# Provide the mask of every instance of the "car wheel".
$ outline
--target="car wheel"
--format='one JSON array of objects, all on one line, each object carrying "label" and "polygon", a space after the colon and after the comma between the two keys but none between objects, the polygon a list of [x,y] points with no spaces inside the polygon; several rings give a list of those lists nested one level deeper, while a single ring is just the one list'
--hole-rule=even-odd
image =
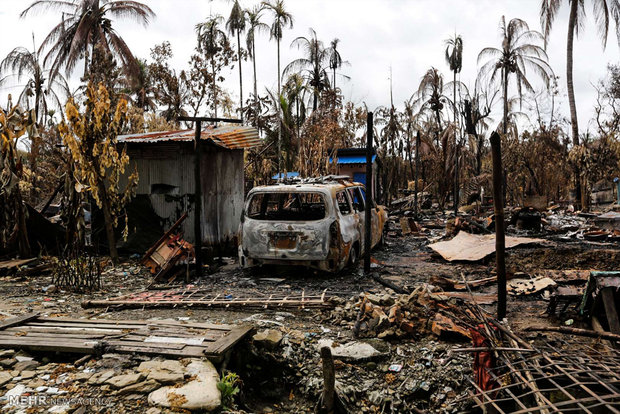
[{"label": "car wheel", "polygon": [[359,259],[359,254],[357,245],[353,245],[351,249],[349,255],[349,264],[351,267],[355,267],[358,263]]}]

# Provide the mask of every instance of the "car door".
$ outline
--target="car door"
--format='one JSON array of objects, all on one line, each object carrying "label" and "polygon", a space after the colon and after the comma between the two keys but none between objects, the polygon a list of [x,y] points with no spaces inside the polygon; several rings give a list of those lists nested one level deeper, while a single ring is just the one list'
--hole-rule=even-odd
[{"label": "car door", "polygon": [[336,193],[336,199],[338,210],[341,236],[345,245],[353,246],[354,243],[360,239],[359,232],[359,216],[355,214],[350,199],[348,192],[345,190],[341,190]]}]

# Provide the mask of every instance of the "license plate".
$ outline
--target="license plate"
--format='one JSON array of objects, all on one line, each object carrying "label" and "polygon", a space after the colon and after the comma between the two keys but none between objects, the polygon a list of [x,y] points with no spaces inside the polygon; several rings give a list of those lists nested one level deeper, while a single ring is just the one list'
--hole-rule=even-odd
[{"label": "license plate", "polygon": [[288,232],[274,232],[270,234],[270,243],[274,248],[281,249],[294,249],[297,244],[297,234]]}]

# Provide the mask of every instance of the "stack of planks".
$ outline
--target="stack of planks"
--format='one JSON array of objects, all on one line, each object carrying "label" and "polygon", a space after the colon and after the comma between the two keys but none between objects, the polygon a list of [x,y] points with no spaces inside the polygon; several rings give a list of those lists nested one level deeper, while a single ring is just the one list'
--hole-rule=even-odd
[{"label": "stack of planks", "polygon": [[176,357],[206,357],[214,363],[220,362],[223,358],[224,354],[248,334],[253,329],[249,326],[235,326],[198,323],[184,323],[173,321],[97,320],[42,317],[35,313],[10,319],[0,322],[0,348],[23,349],[33,351],[47,351],[88,354],[99,354],[104,352],[135,353]]}]

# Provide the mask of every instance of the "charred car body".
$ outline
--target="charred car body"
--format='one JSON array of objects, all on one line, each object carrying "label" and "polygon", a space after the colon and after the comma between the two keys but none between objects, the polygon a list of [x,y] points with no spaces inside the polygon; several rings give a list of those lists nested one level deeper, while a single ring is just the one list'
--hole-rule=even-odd
[{"label": "charred car body", "polygon": [[[251,190],[247,196],[240,231],[239,255],[240,265],[245,268],[271,264],[299,265],[330,272],[337,272],[350,263],[355,264],[365,248],[364,215],[366,199],[365,190],[362,184],[346,181],[341,177],[330,176],[317,179],[306,179],[291,183],[257,187]],[[384,207],[372,204],[371,209],[372,224],[371,231],[371,248],[382,242],[384,225],[387,220],[387,213]]]}]

